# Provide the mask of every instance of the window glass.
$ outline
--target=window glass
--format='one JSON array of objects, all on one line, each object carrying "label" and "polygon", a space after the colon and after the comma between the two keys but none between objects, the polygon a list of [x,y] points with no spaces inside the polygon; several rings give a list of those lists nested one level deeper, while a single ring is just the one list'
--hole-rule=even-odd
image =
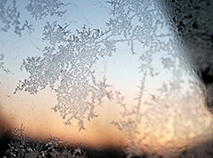
[{"label": "window glass", "polygon": [[196,1],[128,0],[114,0],[106,1],[98,0],[82,1],[50,0],[1,0],[0,5],[0,105],[0,133],[1,155],[7,157],[78,157],[137,157],[193,157],[198,156],[211,157],[213,153],[213,68],[212,42],[213,34],[212,26],[213,20],[211,12],[213,5],[212,0]]}]

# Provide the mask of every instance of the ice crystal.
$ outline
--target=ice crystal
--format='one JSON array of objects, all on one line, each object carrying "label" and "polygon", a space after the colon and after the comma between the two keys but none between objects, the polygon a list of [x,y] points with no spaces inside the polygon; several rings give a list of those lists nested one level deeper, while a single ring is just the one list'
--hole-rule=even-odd
[{"label": "ice crystal", "polygon": [[56,21],[52,24],[51,25],[48,21],[47,23],[44,27],[43,34],[43,40],[49,41],[50,44],[55,47],[56,44],[59,43],[66,42],[66,38],[69,34],[69,31],[65,31],[65,30],[68,25],[67,25],[64,27],[60,26]]},{"label": "ice crystal", "polygon": [[30,2],[26,7],[27,11],[31,13],[32,17],[36,19],[36,20],[39,19],[43,19],[41,18],[45,17],[49,15],[52,16],[56,15],[61,17],[62,16],[64,15],[66,11],[64,11],[58,10],[62,7],[66,5],[61,2],[57,0],[30,0]]},{"label": "ice crystal", "polygon": [[[203,34],[203,19],[196,19],[197,12],[191,17],[189,12],[182,14],[189,2],[195,9],[198,4],[191,1],[184,2],[180,1],[170,1],[124,0],[112,0],[107,2],[111,5],[111,17],[106,24],[106,29],[103,31],[99,29],[92,29],[85,26],[81,29],[78,29],[74,32],[70,30],[67,24],[63,26],[56,21],[52,23],[48,22],[44,27],[42,40],[49,44],[43,49],[43,55],[24,59],[22,67],[30,74],[29,78],[19,82],[19,87],[18,85],[14,93],[20,90],[35,94],[48,86],[56,93],[58,104],[52,109],[61,114],[65,124],[72,124],[72,119],[77,120],[78,124],[79,130],[85,129],[84,124],[85,119],[91,120],[94,117],[98,116],[95,112],[95,106],[102,104],[104,97],[115,101],[124,109],[121,113],[122,119],[118,121],[115,120],[111,122],[127,137],[127,144],[125,150],[129,158],[130,157],[144,154],[141,148],[144,137],[138,140],[139,132],[138,127],[141,123],[143,118],[150,121],[143,124],[147,129],[151,129],[153,126],[157,133],[160,129],[165,131],[160,135],[162,138],[171,133],[170,129],[165,128],[170,123],[163,114],[173,115],[176,105],[186,105],[188,101],[193,102],[192,97],[202,98],[202,94],[199,88],[192,88],[186,92],[186,86],[196,87],[191,81],[187,81],[183,76],[192,75],[196,71],[205,84],[207,91],[211,93],[206,94],[208,104],[212,104],[212,84],[205,77],[207,73],[212,78],[212,57],[211,53],[212,45],[212,35],[211,30],[207,31],[208,34]],[[141,73],[141,84],[139,87],[139,92],[136,97],[137,104],[128,109],[125,103],[125,96],[120,92],[116,91],[112,91],[107,83],[105,77],[101,80],[96,79],[95,72],[93,68],[94,63],[101,58],[106,58],[112,56],[116,51],[116,43],[127,44],[132,54],[138,57],[140,64],[139,70]],[[61,2],[54,0],[36,1],[32,0],[26,8],[36,20],[51,15],[61,16],[66,12],[57,10],[65,5]],[[172,72],[172,79],[168,81],[163,81],[162,85],[158,90],[159,94],[151,95],[151,101],[143,99],[146,91],[146,84],[149,78],[154,78],[162,74],[153,67],[157,55],[164,70],[168,70]],[[55,149],[60,143],[59,139],[50,137],[50,139],[46,146],[48,150],[48,154],[56,156],[58,154]],[[176,110],[178,115],[185,114],[187,118],[195,117],[195,113],[184,114],[189,111],[188,106],[181,107],[184,112]],[[178,46],[184,43],[190,45],[185,48],[191,52],[188,58],[184,55],[184,51],[179,51]],[[179,121],[171,125],[178,130],[178,125],[187,128],[189,124]],[[174,9],[174,15],[169,15],[172,20],[168,20],[164,13],[168,11],[167,9]],[[137,42],[143,48],[144,52],[136,51],[135,46]],[[190,59],[192,64],[187,65],[188,69],[183,69],[187,59]],[[194,127],[205,128],[196,121],[192,123]],[[84,155],[78,147],[73,154]],[[150,155],[154,155],[152,145],[148,146]],[[197,43],[200,46],[197,53],[194,47]],[[2,11],[7,1],[2,1]],[[143,105],[148,105],[148,108],[143,112]],[[149,136],[155,139],[155,135],[151,133]],[[191,66],[195,69],[189,74]],[[202,2],[202,5],[209,6],[206,2]],[[7,24],[5,28],[9,28],[10,23],[5,23]],[[176,14],[182,18],[177,19]],[[196,106],[201,104],[198,100]],[[201,53],[207,49],[207,53]],[[198,38],[202,35],[203,39]],[[212,9],[208,7],[207,11]],[[47,155],[44,151],[42,154]],[[192,27],[184,27],[188,25]],[[202,112],[198,114],[201,116]],[[190,136],[184,133],[188,137]]]},{"label": "ice crystal", "polygon": [[[44,142],[39,141],[36,143],[30,143],[29,139],[26,134],[24,136],[24,129],[25,129],[22,124],[20,129],[16,127],[13,131],[14,136],[14,140],[9,143],[9,149],[5,151],[11,157],[36,158],[39,157],[45,158],[50,157],[55,158],[59,157],[76,158],[86,158],[86,152],[81,148],[81,144],[76,146],[75,145],[73,150],[67,148],[67,143],[63,146],[63,141],[56,137],[54,137],[50,136],[47,140],[48,141]],[[63,147],[63,151],[59,148]]]},{"label": "ice crystal", "polygon": [[21,128],[14,129],[13,134],[15,134],[15,137],[14,138],[18,140],[17,142],[13,142],[13,140],[9,145],[10,149],[7,150],[7,153],[9,153],[11,157],[24,157],[26,153],[27,152],[31,150],[29,147],[29,140],[27,136],[28,135],[24,135],[24,129],[22,124],[21,127]]},{"label": "ice crystal", "polygon": [[[138,102],[138,104],[133,106],[131,110],[127,110],[126,106],[122,101],[120,94],[121,93],[117,93],[117,103],[125,110],[121,114],[124,120],[116,121],[111,122],[116,125],[120,131],[124,133],[127,137],[128,142],[126,150],[128,157],[132,157],[134,155],[141,155],[144,153],[135,149],[140,149],[142,138],[137,142],[138,131],[137,127],[141,122],[143,116],[141,112],[145,87],[145,83],[147,79],[148,75],[155,76],[160,74],[154,71],[154,69],[152,65],[154,61],[153,60],[155,55],[163,51],[171,52],[169,53],[174,54],[177,52],[172,48],[173,41],[172,38],[172,34],[167,31],[159,33],[158,29],[159,27],[163,28],[168,26],[167,25],[164,20],[162,12],[158,9],[156,9],[156,4],[152,1],[126,1],[115,1],[117,0],[108,2],[113,6],[112,13],[114,18],[109,21],[108,25],[114,34],[123,35],[125,39],[127,39],[131,46],[131,50],[132,54],[138,54],[140,63],[141,63],[140,70],[142,73],[142,77],[141,86],[139,86],[139,92],[136,98],[135,98]],[[140,42],[143,47],[145,48],[146,52],[139,53],[134,51],[134,42],[136,41]],[[162,60],[162,63],[166,65],[165,60]],[[167,54],[167,60],[171,60]],[[128,22],[127,26],[125,22]],[[161,39],[164,38],[164,41]],[[145,17],[149,17],[148,19]]]},{"label": "ice crystal", "polygon": [[14,26],[14,32],[20,36],[21,36],[21,32],[24,30],[27,30],[28,32],[32,32],[32,24],[28,24],[30,23],[26,20],[23,24],[23,22],[20,22],[20,13],[17,9],[16,5],[16,1],[14,0],[13,1],[13,6],[7,5],[7,0],[3,0],[1,1],[0,2],[0,19],[3,24],[1,28],[1,30],[6,32],[11,28],[9,27]]},{"label": "ice crystal", "polygon": [[0,69],[7,73],[11,72],[10,71],[4,67],[4,61],[3,63],[4,58],[4,54],[2,54],[4,53],[0,54]]},{"label": "ice crystal", "polygon": [[133,105],[131,110],[128,110],[125,103],[124,102],[125,97],[119,92],[115,91],[116,96],[117,104],[119,104],[123,110],[121,113],[121,115],[123,118],[123,120],[116,121],[112,121],[112,125],[113,124],[123,133],[124,133],[127,138],[127,144],[125,148],[125,153],[126,153],[128,158],[130,158],[133,156],[139,155],[143,155],[144,154],[141,148],[142,139],[139,139],[138,141],[138,134],[140,133],[138,130],[138,125],[140,124],[143,114],[142,116],[141,110],[142,100],[144,91],[145,81],[147,75],[145,71],[143,79],[141,83],[141,86],[139,86],[139,92],[137,98],[135,98],[138,102],[138,104],[134,106]]},{"label": "ice crystal", "polygon": [[[152,65],[155,54],[161,53],[165,57],[162,57],[162,63],[167,64],[169,60],[170,62],[173,58],[175,54],[178,58],[177,51],[177,45],[175,45],[174,34],[164,28],[168,28],[168,23],[166,23],[164,15],[155,1],[149,1],[149,2],[142,0],[137,1],[133,0],[127,2],[123,0],[119,1],[115,0],[116,1],[108,1],[112,7],[112,12],[113,18],[111,18],[107,24],[111,32],[116,35],[124,36],[124,38],[121,42],[127,41],[130,47],[132,54],[136,54],[140,55],[141,67],[141,71],[147,70],[153,76],[158,75],[158,72],[154,72]],[[140,42],[141,46],[147,51],[140,53],[136,53],[134,50],[134,45],[135,41]],[[167,59],[167,63],[164,61]],[[125,23],[127,20],[128,24]],[[168,64],[164,66],[169,66]]]},{"label": "ice crystal", "polygon": [[[191,71],[189,64],[187,69],[183,69],[186,64],[186,57],[183,52],[178,52],[179,50],[176,38],[176,32],[171,24],[166,22],[165,17],[158,2],[152,1],[142,1],[144,0],[136,1],[113,0],[108,2],[112,7],[112,14],[114,17],[107,23],[109,27],[115,35],[124,36],[131,45],[132,54],[139,54],[140,56],[139,60],[141,64],[140,70],[143,74],[141,86],[139,87],[140,91],[136,99],[139,103],[131,108],[133,109],[128,111],[126,106],[121,99],[120,93],[117,93],[117,103],[125,110],[120,114],[123,116],[123,120],[115,121],[111,122],[122,132],[127,136],[128,140],[126,151],[129,157],[140,154],[138,155],[144,154],[136,151],[136,149],[140,148],[141,144],[136,142],[137,132],[137,127],[143,118],[152,122],[147,123],[147,130],[149,125],[152,126],[156,124],[156,132],[160,129],[164,130],[165,124],[161,123],[162,122],[167,122],[166,118],[162,117],[166,111],[162,110],[167,110],[169,105],[175,106],[174,102],[166,103],[170,99],[167,97],[177,98],[176,103],[180,100],[191,100],[191,104],[194,97],[201,98],[203,93],[194,94],[200,90],[195,88],[195,85],[191,86],[190,92],[186,93],[184,88],[188,85],[192,85],[192,82],[185,80],[184,76],[193,74],[188,72]],[[149,102],[143,101],[143,97],[145,89],[145,82],[149,76],[153,77],[159,75],[160,73],[155,71],[153,67],[154,60],[156,55],[161,57],[161,62],[164,68],[170,70],[172,74],[173,79],[167,82],[163,82],[162,87],[158,90],[162,91],[161,96],[152,96],[153,101],[155,105],[151,104],[150,108],[148,108],[146,112],[141,113],[142,109],[141,105],[147,104]],[[134,52],[134,41],[139,41],[146,51],[139,53]],[[190,117],[195,117],[193,113]],[[208,60],[201,57],[204,61]],[[184,105],[188,103],[179,103]],[[172,29],[173,33],[168,29]],[[163,100],[159,101],[159,97]],[[162,116],[158,114],[162,112]],[[143,138],[139,140],[142,142]],[[195,54],[199,56],[199,53]],[[203,64],[203,61],[199,61]],[[159,109],[156,107],[162,107]],[[165,106],[165,109],[161,108]],[[187,5],[184,1],[183,3]],[[162,121],[158,122],[158,120]]]},{"label": "ice crystal", "polygon": [[[106,78],[102,81],[97,81],[91,68],[96,61],[101,57],[110,57],[115,50],[117,42],[127,42],[133,55],[135,54],[134,47],[134,42],[138,41],[145,47],[150,49],[140,55],[141,67],[141,71],[147,70],[153,76],[158,75],[151,66],[153,54],[161,50],[171,50],[171,48],[165,46],[165,42],[160,41],[163,37],[168,36],[168,32],[162,33],[162,35],[158,35],[156,27],[163,26],[162,14],[156,9],[152,1],[148,2],[142,1],[113,1],[108,2],[112,5],[112,17],[107,24],[105,32],[98,29],[87,29],[85,25],[82,30],[76,30],[76,34],[71,33],[71,31],[67,30],[68,25],[63,26],[54,21],[51,25],[49,22],[45,25],[43,33],[43,40],[48,41],[50,45],[44,48],[44,57],[28,57],[24,62],[22,68],[25,68],[26,71],[30,73],[30,78],[20,82],[20,83],[16,90],[22,90],[27,91],[31,94],[35,94],[40,90],[44,89],[48,85],[56,92],[58,103],[53,109],[61,113],[62,118],[65,119],[65,124],[71,124],[71,120],[74,119],[78,120],[79,130],[84,129],[83,122],[86,114],[88,121],[95,116],[94,108],[96,104],[101,104],[103,96],[112,99],[112,91],[107,91]],[[144,19],[144,14],[150,17],[153,20]],[[56,85],[56,81],[60,81],[58,88]],[[113,38],[119,35],[118,39]],[[168,40],[168,44],[172,42]],[[140,5],[143,6],[141,10]]]},{"label": "ice crystal", "polygon": [[[15,92],[18,90],[23,90],[28,92],[31,94],[36,94],[40,90],[44,89],[48,85],[56,92],[58,103],[53,109],[61,114],[62,118],[65,119],[65,124],[71,124],[71,120],[74,119],[78,120],[79,130],[84,129],[83,122],[85,117],[89,120],[97,115],[95,113],[94,108],[96,104],[101,104],[103,97],[107,97],[111,100],[112,96],[111,91],[107,91],[108,85],[107,86],[105,77],[102,82],[96,80],[94,72],[90,67],[100,58],[111,56],[115,48],[114,43],[106,38],[101,38],[105,33],[97,29],[93,30],[84,28],[81,30],[76,30],[77,34],[72,34],[63,27],[54,22],[51,26],[49,23],[44,27],[44,36],[43,40],[49,41],[50,45],[44,48],[44,57],[28,57],[24,62],[22,68],[25,68],[26,71],[30,73],[30,77],[22,82],[20,80],[20,85],[17,87]],[[61,81],[57,88],[57,81]],[[53,47],[57,44],[58,47]]]},{"label": "ice crystal", "polygon": [[207,106],[211,109],[213,109],[213,104],[212,99],[212,93],[211,88],[212,90],[213,74],[213,64],[212,45],[213,47],[212,37],[213,31],[211,26],[213,22],[211,11],[213,6],[213,1],[192,1],[188,0],[183,2],[181,1],[160,1],[163,9],[165,9],[165,13],[169,21],[172,23],[174,31],[178,40],[179,45],[184,48],[185,54],[185,58],[187,58],[189,62],[191,67],[193,67],[193,71],[195,71],[200,79],[206,87],[207,94],[206,98]]}]

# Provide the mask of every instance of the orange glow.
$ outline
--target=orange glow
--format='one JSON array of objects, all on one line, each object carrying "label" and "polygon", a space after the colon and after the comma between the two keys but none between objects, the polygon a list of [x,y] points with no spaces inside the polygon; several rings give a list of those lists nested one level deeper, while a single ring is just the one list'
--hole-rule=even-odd
[{"label": "orange glow", "polygon": [[[31,140],[47,140],[49,135],[58,137],[64,142],[69,142],[69,145],[80,143],[83,143],[83,146],[99,150],[106,148],[117,147],[126,147],[127,139],[117,128],[117,127],[111,124],[112,120],[117,121],[123,119],[120,114],[122,110],[119,105],[117,105],[115,101],[104,100],[104,104],[101,106],[97,106],[95,110],[99,116],[89,121],[85,120],[85,130],[78,132],[77,122],[73,120],[73,126],[68,126],[64,125],[59,113],[56,113],[51,109],[57,102],[55,95],[52,91],[47,89],[48,90],[41,91],[36,95],[34,96],[21,92],[9,97],[3,97],[1,99],[2,114],[3,112],[7,121],[13,128],[20,128],[21,123],[25,129],[25,133],[29,136]],[[171,109],[162,107],[155,116],[151,116],[150,118],[146,118],[147,113],[143,113],[142,122],[137,127],[140,133],[135,136],[139,139],[142,139],[142,143],[141,147],[145,153],[149,153],[150,147],[153,153],[157,153],[161,154],[171,148],[183,150],[190,141],[197,139],[198,136],[201,137],[197,143],[210,139],[213,128],[211,124],[212,117],[206,109],[203,119],[206,119],[205,123],[199,124],[195,127],[193,127],[193,121],[197,121],[198,118],[190,118],[186,121],[188,113],[184,114],[180,116],[175,113],[175,106]],[[131,93],[132,96],[124,99],[127,106],[137,105],[136,101],[131,99],[134,94],[129,91],[125,96]],[[182,129],[181,125],[175,126],[177,121],[186,123],[189,128]],[[160,116],[157,122],[161,124],[153,124],[149,122],[153,119],[156,120],[156,116]],[[199,136],[204,130],[206,131],[203,137]],[[143,110],[148,108],[144,105],[143,106]],[[149,123],[148,127],[143,123]],[[1,93],[1,96],[6,95]]]}]

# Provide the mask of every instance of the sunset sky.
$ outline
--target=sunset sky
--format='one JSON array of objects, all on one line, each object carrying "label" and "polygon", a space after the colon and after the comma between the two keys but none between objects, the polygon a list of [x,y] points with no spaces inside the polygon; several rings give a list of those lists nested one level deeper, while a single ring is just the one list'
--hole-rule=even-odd
[{"label": "sunset sky", "polygon": [[[12,128],[20,128],[22,123],[25,128],[25,133],[32,139],[46,140],[50,135],[58,137],[65,142],[76,143],[83,143],[83,145],[99,149],[107,147],[122,147],[126,145],[126,138],[124,134],[120,132],[116,126],[111,124],[112,121],[117,121],[129,118],[123,118],[120,114],[123,109],[117,104],[115,100],[110,101],[108,98],[104,98],[104,102],[101,106],[97,105],[95,109],[98,117],[90,120],[85,119],[85,130],[78,132],[77,122],[73,119],[73,126],[64,125],[60,114],[51,110],[57,103],[56,94],[49,87],[40,91],[35,96],[23,91],[19,91],[15,94],[13,94],[20,81],[27,79],[29,75],[25,70],[20,70],[24,58],[35,56],[43,56],[42,51],[46,45],[45,41],[42,41],[42,35],[43,27],[47,21],[52,22],[57,21],[63,24],[68,24],[71,31],[73,32],[77,29],[81,29],[85,23],[87,27],[104,29],[110,17],[110,5],[98,0],[86,1],[75,1],[64,7],[67,10],[65,15],[61,17],[53,16],[48,16],[40,20],[34,20],[24,8],[28,2],[23,0],[16,3],[20,11],[22,20],[27,19],[33,23],[34,31],[30,34],[24,32],[21,38],[13,32],[13,26],[6,32],[0,31],[0,54],[4,53],[4,67],[11,71],[7,74],[1,70],[0,73],[0,113],[6,121],[5,123]],[[141,122],[137,127],[139,133],[136,137],[143,140],[143,148],[147,148],[147,145],[153,145],[156,150],[164,150],[170,142],[174,142],[179,145],[184,145],[190,142],[204,142],[212,139],[213,121],[213,117],[204,105],[204,99],[200,90],[196,92],[197,96],[181,99],[173,97],[165,101],[157,90],[162,85],[162,81],[172,80],[171,72],[163,70],[163,66],[160,63],[160,56],[155,56],[156,61],[153,67],[156,72],[160,72],[162,74],[153,78],[149,75],[146,84],[146,89],[143,97],[142,112],[143,114]],[[139,72],[140,60],[139,62],[140,53],[144,51],[142,46],[136,45],[135,51],[139,54],[132,55],[130,51],[130,47],[122,43],[117,45],[116,53],[107,58],[100,58],[92,67],[98,80],[102,80],[105,75],[107,80],[107,84],[111,85],[110,89],[114,91],[120,91],[125,98],[124,102],[131,112],[132,106],[137,105],[138,101],[135,98],[139,92],[139,88],[143,75]],[[157,104],[152,101],[153,96],[159,96]],[[196,78],[186,76],[186,80],[196,81]]]}]

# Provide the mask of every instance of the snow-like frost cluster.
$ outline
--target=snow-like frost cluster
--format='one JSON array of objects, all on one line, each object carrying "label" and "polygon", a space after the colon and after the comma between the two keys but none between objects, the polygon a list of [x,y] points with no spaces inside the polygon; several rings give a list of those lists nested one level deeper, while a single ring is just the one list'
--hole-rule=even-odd
[{"label": "snow-like frost cluster", "polygon": [[165,14],[168,19],[173,25],[174,30],[179,43],[184,49],[186,53],[185,58],[187,59],[191,66],[205,86],[206,90],[206,104],[211,112],[213,111],[213,94],[212,90],[213,84],[212,85],[213,79],[213,56],[212,52],[213,44],[213,30],[212,28],[213,20],[212,16],[213,2],[212,0],[196,1],[192,1],[188,0],[184,1],[171,1],[168,0],[164,1],[160,1],[162,7],[165,11]]},{"label": "snow-like frost cluster", "polygon": [[[20,85],[15,90],[23,90],[28,92],[31,94],[36,94],[40,90],[44,89],[48,85],[56,92],[58,103],[53,109],[61,114],[62,118],[65,119],[65,124],[71,124],[71,119],[76,119],[78,122],[79,130],[84,129],[83,123],[85,118],[89,120],[97,115],[94,110],[95,105],[101,104],[104,97],[112,98],[111,91],[107,91],[108,86],[105,78],[101,81],[96,80],[94,72],[91,67],[98,59],[111,56],[115,49],[113,41],[102,37],[106,34],[98,29],[91,30],[84,27],[80,30],[76,30],[76,34],[71,34],[66,28],[61,26],[54,22],[51,26],[49,23],[44,27],[43,40],[49,41],[50,45],[44,48],[44,57],[28,57],[24,62],[22,67],[28,72],[30,73],[30,78],[23,81],[25,82],[20,81]],[[57,81],[59,81],[60,85],[57,85]]]},{"label": "snow-like frost cluster", "polygon": [[46,142],[43,142],[39,141],[35,143],[30,143],[29,139],[25,133],[24,135],[24,129],[25,129],[22,124],[20,129],[16,127],[13,131],[14,136],[14,140],[9,143],[9,148],[6,152],[10,157],[35,158],[49,158],[47,157],[56,158],[60,157],[67,158],[86,158],[86,152],[81,149],[80,145],[76,145],[74,149],[68,149],[67,146],[68,143],[65,143],[65,145],[63,145],[63,141],[56,137],[49,136],[49,137]]},{"label": "snow-like frost cluster", "polygon": [[[202,103],[200,102],[203,95],[198,87],[199,83],[195,83],[185,78],[188,75],[194,75],[190,65],[191,64],[186,64],[186,55],[178,47],[177,36],[176,31],[172,24],[166,21],[166,18],[159,5],[158,1],[146,1],[142,0],[138,1],[134,0],[127,1],[123,0],[112,0],[107,3],[110,3],[112,7],[112,15],[115,17],[110,19],[109,23],[107,23],[112,32],[117,35],[123,35],[131,46],[132,53],[140,55],[139,60],[141,64],[140,69],[142,73],[142,80],[138,95],[135,99],[139,102],[135,105],[133,105],[131,110],[128,110],[124,100],[124,96],[116,92],[116,98],[117,102],[124,110],[120,113],[124,120],[115,121],[111,122],[123,133],[127,136],[128,143],[125,151],[129,157],[136,155],[143,155],[144,153],[140,150],[145,138],[139,138],[138,126],[139,126],[143,120],[143,125],[148,129],[153,130],[153,126],[157,128],[151,133],[146,133],[147,138],[152,137],[157,143],[157,138],[155,138],[155,134],[162,131],[166,133],[161,135],[161,139],[174,132],[164,128],[171,125],[168,119],[168,115],[173,116],[174,109],[178,109],[177,105],[188,105],[185,107],[180,107],[181,111],[178,111],[179,115],[175,113],[175,116],[180,117],[184,114],[188,116],[186,119],[190,121],[190,118],[201,118],[203,114],[201,111],[198,113],[189,112],[189,104],[193,104],[197,110]],[[172,80],[164,81],[158,90],[160,94],[152,95],[152,101],[142,99],[146,90],[146,83],[150,77],[160,76],[161,72],[156,72],[154,68],[153,69],[155,55],[156,56],[160,57],[164,70],[170,70],[172,73]],[[134,41],[139,41],[146,51],[139,53],[134,51]],[[204,127],[200,125],[201,121],[205,121],[201,119],[194,122],[192,127],[196,127],[202,130]],[[177,130],[181,125],[185,130],[189,126],[186,120],[186,124],[171,124]],[[153,155],[154,147],[148,144],[149,151],[149,155]],[[147,111],[143,112],[143,106],[148,105]],[[179,135],[175,135],[173,139],[178,139]],[[190,87],[190,89],[186,91],[186,87]],[[167,117],[165,117],[164,113],[168,113]],[[178,148],[174,151],[180,152]],[[175,152],[171,152],[168,154],[174,154]],[[196,103],[194,98],[198,99]],[[185,114],[186,110],[189,114]],[[178,117],[174,119],[178,121]]]},{"label": "snow-like frost cluster", "polygon": [[[152,76],[158,75],[158,72],[155,72],[153,66],[152,68],[154,54],[164,51],[170,52],[170,56],[161,59],[165,65],[172,57],[175,52],[172,46],[174,42],[169,38],[165,38],[172,34],[167,31],[167,32],[158,33],[157,28],[162,28],[167,26],[163,19],[163,14],[157,9],[153,1],[148,2],[144,1],[110,1],[112,8],[111,12],[112,17],[107,24],[105,31],[83,27],[82,30],[76,30],[76,34],[71,33],[68,29],[68,25],[63,26],[54,21],[51,25],[48,21],[44,27],[43,36],[43,40],[48,42],[50,44],[44,48],[44,56],[36,57],[29,57],[23,61],[23,67],[30,75],[29,79],[20,82],[16,90],[22,90],[27,91],[31,94],[36,94],[40,90],[44,89],[48,85],[56,92],[58,103],[53,109],[60,113],[66,124],[71,124],[71,120],[74,119],[78,120],[79,130],[84,129],[83,124],[85,117],[89,120],[95,116],[97,116],[94,111],[95,105],[97,104],[101,104],[103,96],[112,99],[112,91],[107,91],[106,78],[102,81],[97,81],[94,74],[94,70],[91,68],[98,59],[103,57],[105,58],[111,56],[115,50],[117,43],[127,43],[130,47],[132,54],[136,54],[134,48],[134,43],[139,42],[147,51],[140,53],[136,53],[140,56],[139,60],[141,63],[140,71],[144,71]],[[57,81],[60,81],[59,86]],[[148,19],[144,17],[151,17]]]},{"label": "snow-like frost cluster", "polygon": [[[23,22],[20,21],[20,17],[21,15],[20,11],[18,11],[16,4],[16,0],[13,0],[12,2],[12,6],[10,5],[11,1],[8,2],[8,0],[1,0],[0,3],[0,20],[3,25],[1,26],[1,30],[7,32],[11,27],[12,26],[14,27],[14,31],[17,35],[21,36],[22,35],[22,31],[25,30],[30,33],[33,31],[33,27],[31,23],[30,24],[28,20],[26,20]],[[59,17],[63,16],[66,12],[65,10],[60,10],[60,8],[69,4],[65,4],[57,0],[30,0],[30,2],[25,8],[31,15],[32,17],[36,19],[36,20],[41,19],[49,15],[52,16],[59,16]]]},{"label": "snow-like frost cluster", "polygon": [[6,32],[11,28],[9,27],[14,26],[14,32],[20,36],[21,36],[21,31],[26,30],[29,32],[32,32],[32,24],[30,24],[27,20],[23,23],[24,22],[20,22],[20,13],[17,9],[16,2],[16,0],[13,0],[13,2],[12,6],[8,5],[7,4],[7,0],[1,0],[0,3],[0,19],[3,24],[1,27],[1,30]]},{"label": "snow-like frost cluster", "polygon": [[7,73],[7,75],[10,71],[4,67],[4,60],[3,62],[4,58],[4,54],[2,54],[4,53],[0,54],[0,69]]},{"label": "snow-like frost cluster", "polygon": [[[45,89],[48,85],[56,94],[58,103],[53,109],[61,114],[65,124],[72,124],[72,120],[77,120],[79,129],[85,129],[84,124],[85,119],[89,120],[99,115],[95,113],[95,105],[101,105],[104,97],[116,102],[123,110],[121,113],[122,119],[118,121],[114,120],[112,122],[127,138],[127,145],[125,150],[128,157],[144,154],[141,147],[145,138],[146,137],[138,138],[140,134],[138,126],[142,123],[149,130],[157,130],[150,133],[144,132],[147,138],[150,137],[157,142],[158,137],[154,134],[165,131],[159,134],[161,139],[176,132],[169,130],[169,125],[178,130],[178,127],[189,128],[189,119],[195,117],[202,117],[202,112],[197,113],[193,112],[202,104],[198,101],[203,96],[197,84],[183,77],[194,73],[186,63],[187,59],[179,49],[177,30],[173,27],[173,23],[168,22],[159,4],[163,1],[145,0],[112,0],[107,2],[111,5],[111,17],[107,23],[104,31],[97,29],[92,29],[85,26],[81,29],[77,29],[74,33],[70,31],[68,25],[63,26],[56,21],[52,23],[48,22],[44,27],[42,41],[49,43],[43,50],[43,55],[38,57],[29,57],[23,60],[22,68],[30,74],[28,79],[20,81],[14,93],[20,90],[35,94],[40,90]],[[113,87],[107,84],[105,76],[101,81],[96,79],[95,72],[92,67],[98,59],[111,57],[116,51],[116,43],[126,43],[129,47],[132,55],[138,56],[140,64],[139,70],[141,73],[141,85],[138,87],[139,91],[135,99],[137,103],[129,109],[125,102],[125,96],[122,96],[122,92],[116,91],[112,91]],[[66,12],[57,10],[65,5],[61,2],[54,0],[36,1],[32,0],[26,8],[36,20],[51,15],[61,16]],[[164,70],[168,70],[172,72],[172,79],[168,81],[163,82],[156,95],[151,95],[151,99],[144,99],[144,94],[147,93],[146,84],[150,78],[158,77],[162,73],[155,70],[154,65],[156,56],[158,56]],[[19,130],[15,130],[21,134],[19,146],[23,146],[26,150],[27,143],[23,141],[23,129]],[[188,105],[189,101],[195,104],[194,111],[189,112],[189,106],[178,108],[182,110],[177,110],[179,105]],[[47,143],[51,149],[58,145],[58,139],[54,138],[50,138],[51,143]],[[190,124],[199,128],[205,128],[202,123],[198,120]],[[167,118],[173,116],[174,112],[181,121],[173,122]],[[149,155],[154,155],[154,148],[151,144],[146,148],[149,148]],[[143,49],[143,52],[136,51],[135,46],[138,42]],[[6,1],[2,1],[0,10],[5,10]],[[1,16],[1,20],[5,23],[5,28],[9,28],[11,24],[3,21]],[[189,137],[189,133],[185,133],[180,128],[180,133]],[[199,58],[200,55],[203,60],[202,54],[197,53],[195,58]],[[178,139],[179,135],[175,135],[173,139]],[[37,149],[41,150],[42,147],[38,144]],[[180,122],[185,119],[188,120],[184,123]],[[11,144],[11,149],[17,144]],[[147,106],[145,112],[143,108],[145,105]],[[182,119],[182,115],[188,117]],[[198,100],[192,99],[196,96]],[[172,154],[168,152],[163,155]],[[183,150],[185,150],[182,148],[175,151]],[[166,118],[164,113],[168,113]],[[167,142],[169,147],[171,142]],[[15,9],[14,15],[17,14]],[[190,87],[188,91],[186,89]]]},{"label": "snow-like frost cluster", "polygon": [[31,16],[37,20],[38,19],[42,19],[44,17],[49,16],[47,15],[53,16],[55,15],[60,17],[64,15],[66,11],[64,11],[58,10],[62,7],[66,5],[67,4],[64,4],[58,0],[30,0],[30,2],[26,7],[27,11],[31,13],[29,14],[33,15]]}]

